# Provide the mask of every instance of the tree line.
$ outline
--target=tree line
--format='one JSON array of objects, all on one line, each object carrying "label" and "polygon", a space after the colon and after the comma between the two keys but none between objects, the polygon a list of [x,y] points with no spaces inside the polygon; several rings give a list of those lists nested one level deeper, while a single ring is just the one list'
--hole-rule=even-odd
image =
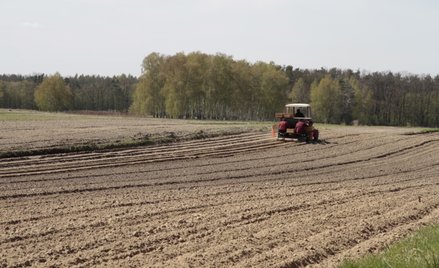
[{"label": "tree line", "polygon": [[172,56],[166,56],[155,53],[149,55],[143,60],[142,72],[133,97],[133,102],[130,108],[131,112],[141,114],[150,114],[159,117],[213,119],[230,119],[251,120],[272,119],[275,111],[282,108],[286,101],[289,88],[289,81],[281,67],[261,62],[251,64],[246,61],[234,61],[232,57],[221,54],[211,55],[196,52],[186,55],[182,52]]},{"label": "tree line", "polygon": [[28,76],[16,75],[0,75],[0,107],[5,108],[37,109],[49,111],[83,110],[98,111],[110,111],[127,112],[131,102],[131,97],[138,81],[137,77],[123,74],[121,75],[110,77],[83,75],[78,75],[63,78],[59,73],[52,75],[37,74]]},{"label": "tree line", "polygon": [[439,127],[439,74],[432,78],[429,74],[424,76],[386,72],[363,73],[337,69],[323,70],[310,71],[294,70],[290,75],[294,81],[291,95],[292,101],[312,103],[317,121],[331,123],[340,123],[351,124],[355,122],[365,125],[417,126]]},{"label": "tree line", "polygon": [[251,120],[273,120],[274,113],[282,111],[285,103],[296,102],[312,103],[314,117],[317,122],[372,125],[426,126],[439,127],[439,76],[406,74],[387,72],[362,73],[358,71],[335,69],[322,69],[314,70],[302,69],[262,62],[251,63],[244,60],[235,60],[230,56],[222,54],[211,55],[197,52],[186,54],[181,52],[171,56],[154,53],[147,55],[142,62],[142,72],[140,76],[122,75],[110,77],[78,75],[71,77],[62,77],[58,74],[50,75],[38,74],[29,76],[11,75],[0,75],[0,107],[11,108],[38,109],[52,111],[73,110],[116,111],[158,117],[204,119]]}]

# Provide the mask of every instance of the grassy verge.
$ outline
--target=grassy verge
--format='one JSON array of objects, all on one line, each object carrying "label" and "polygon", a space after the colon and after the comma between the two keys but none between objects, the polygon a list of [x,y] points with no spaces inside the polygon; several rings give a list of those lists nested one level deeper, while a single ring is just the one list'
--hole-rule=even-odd
[{"label": "grassy verge", "polygon": [[429,128],[425,129],[420,129],[417,131],[412,131],[405,134],[407,135],[419,135],[432,133],[439,132],[439,128]]},{"label": "grassy verge", "polygon": [[12,109],[0,109],[0,121],[40,121],[63,120],[85,120],[89,119],[98,118],[98,115],[90,115],[70,114],[62,112],[43,112],[34,110]]},{"label": "grassy verge", "polygon": [[432,128],[428,129],[423,129],[419,132],[423,134],[430,133],[439,132],[439,128]]},{"label": "grassy verge", "polygon": [[38,112],[36,111],[27,110],[5,109],[0,109],[0,121],[33,121],[37,120],[39,121],[44,120],[48,120],[52,119],[56,117],[56,114]]},{"label": "grassy verge", "polygon": [[340,268],[364,268],[368,267],[381,268],[390,268],[394,267],[403,268],[439,268],[439,225],[436,225],[423,228],[414,234],[391,246],[382,253],[374,255],[368,255],[359,260],[346,260],[341,264]]}]

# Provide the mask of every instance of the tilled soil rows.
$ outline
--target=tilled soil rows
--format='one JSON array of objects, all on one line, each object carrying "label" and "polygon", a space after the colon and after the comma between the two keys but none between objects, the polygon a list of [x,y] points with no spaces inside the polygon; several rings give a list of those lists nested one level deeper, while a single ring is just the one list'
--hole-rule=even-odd
[{"label": "tilled soil rows", "polygon": [[439,133],[404,135],[405,130],[397,128],[340,127],[321,131],[323,141],[315,144],[278,142],[266,133],[248,133],[162,145],[96,152],[5,158],[0,160],[0,267],[42,266],[47,267],[300,267],[334,267],[345,257],[354,257],[379,250],[423,225],[439,223]]}]

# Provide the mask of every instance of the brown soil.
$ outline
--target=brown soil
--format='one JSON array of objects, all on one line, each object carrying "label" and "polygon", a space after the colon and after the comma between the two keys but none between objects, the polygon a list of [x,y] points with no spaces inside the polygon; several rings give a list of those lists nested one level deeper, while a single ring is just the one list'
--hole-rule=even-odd
[{"label": "brown soil", "polygon": [[[226,133],[241,133],[245,131],[259,131],[264,128],[268,132],[267,124],[246,123],[229,121],[178,120],[134,117],[124,116],[98,116],[57,113],[47,113],[23,111],[17,110],[23,114],[24,120],[0,121],[0,155],[9,152],[37,152],[41,150],[48,151],[59,148],[68,148],[76,146],[93,145],[100,147],[107,145],[121,145],[134,142],[170,137],[176,137],[182,139],[189,139],[200,133],[206,136],[214,136]],[[30,115],[36,117],[41,116],[40,120],[30,120],[25,117]]]},{"label": "brown soil", "polygon": [[416,135],[402,135],[407,130],[396,128],[335,127],[321,130],[322,142],[314,144],[277,142],[267,133],[242,134],[164,145],[100,152],[63,154],[1,159],[0,164],[0,267],[46,266],[117,267],[334,267],[345,257],[354,257],[379,250],[423,225],[439,222],[439,153],[439,133]]}]

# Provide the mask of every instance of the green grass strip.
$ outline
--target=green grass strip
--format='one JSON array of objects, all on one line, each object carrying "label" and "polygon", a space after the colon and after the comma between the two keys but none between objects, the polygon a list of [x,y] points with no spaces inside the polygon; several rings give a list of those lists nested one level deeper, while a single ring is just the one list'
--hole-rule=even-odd
[{"label": "green grass strip", "polygon": [[426,134],[429,133],[439,132],[439,128],[430,128],[428,129],[423,129],[419,132],[424,133]]},{"label": "green grass strip", "polygon": [[341,264],[340,268],[367,268],[371,267],[376,268],[439,268],[439,225],[436,225],[423,228],[414,234],[391,246],[381,253],[373,255],[367,255],[361,259],[357,260],[346,260]]}]

